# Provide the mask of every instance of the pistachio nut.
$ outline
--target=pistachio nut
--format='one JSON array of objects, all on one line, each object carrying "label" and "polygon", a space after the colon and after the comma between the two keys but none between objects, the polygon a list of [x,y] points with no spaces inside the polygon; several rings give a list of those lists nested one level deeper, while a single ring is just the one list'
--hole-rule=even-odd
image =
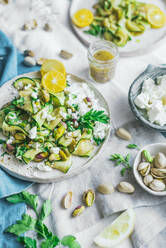
[{"label": "pistachio nut", "polygon": [[24,141],[22,140],[26,139],[26,135],[22,133],[16,133],[14,136],[16,140]]},{"label": "pistachio nut", "polygon": [[163,153],[159,152],[155,157],[154,162],[154,164],[156,168],[160,168],[161,169],[166,168],[166,157]]},{"label": "pistachio nut", "polygon": [[65,209],[67,209],[71,207],[72,201],[72,194],[73,196],[72,192],[68,192],[64,197],[62,201],[62,204]]},{"label": "pistachio nut", "polygon": [[31,50],[24,50],[24,56],[28,56],[33,57],[35,56],[34,52]]},{"label": "pistachio nut", "polygon": [[36,62],[34,58],[29,56],[26,56],[24,59],[24,65],[28,66],[29,67],[35,66],[36,64]]},{"label": "pistachio nut", "polygon": [[152,176],[156,178],[162,178],[160,179],[164,178],[162,179],[166,178],[166,169],[164,169],[152,168],[151,171]]},{"label": "pistachio nut", "polygon": [[73,55],[73,54],[67,51],[63,50],[61,50],[59,56],[62,58],[66,59],[70,59]]},{"label": "pistachio nut", "polygon": [[124,193],[129,193],[129,194],[134,192],[135,190],[134,186],[131,184],[127,182],[123,181],[124,182],[120,182],[117,186],[118,191]]},{"label": "pistachio nut", "polygon": [[131,140],[131,135],[126,129],[122,128],[118,128],[116,131],[116,135],[120,138],[126,140]]},{"label": "pistachio nut", "polygon": [[152,175],[149,174],[145,176],[143,180],[145,185],[148,186],[153,180],[153,179]]},{"label": "pistachio nut", "polygon": [[45,23],[44,28],[45,31],[50,31],[48,32],[52,31],[52,27],[51,26],[49,23]]},{"label": "pistachio nut", "polygon": [[81,205],[77,207],[76,207],[73,212],[72,215],[74,217],[81,215],[85,209],[85,206]]},{"label": "pistachio nut", "polygon": [[138,168],[137,168],[139,172],[142,176],[147,176],[145,175],[149,174],[151,166],[150,163],[146,162],[141,162],[138,166]]},{"label": "pistachio nut", "polygon": [[105,194],[110,194],[114,192],[114,186],[113,188],[112,184],[101,184],[97,187],[97,191],[100,193]]},{"label": "pistachio nut", "polygon": [[145,150],[143,150],[141,154],[142,160],[143,161],[151,163],[153,162],[153,157],[151,155],[149,151]]},{"label": "pistachio nut", "polygon": [[88,207],[91,207],[93,204],[95,200],[95,192],[94,191],[90,189],[90,190],[87,191],[83,193],[83,200]]},{"label": "pistachio nut", "polygon": [[149,185],[150,188],[154,191],[161,191],[165,190],[165,185],[162,181],[158,179],[154,179]]}]

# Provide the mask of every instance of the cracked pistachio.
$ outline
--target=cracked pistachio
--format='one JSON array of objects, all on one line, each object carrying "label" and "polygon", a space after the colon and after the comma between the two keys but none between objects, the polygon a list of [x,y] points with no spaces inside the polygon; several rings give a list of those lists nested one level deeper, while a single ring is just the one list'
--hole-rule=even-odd
[{"label": "cracked pistachio", "polygon": [[76,207],[73,212],[72,215],[74,217],[81,215],[85,209],[85,206],[81,205],[77,207]]},{"label": "cracked pistachio", "polygon": [[84,192],[83,196],[83,200],[88,207],[91,207],[93,204],[95,200],[95,192],[94,191],[90,189],[91,190],[89,190],[85,192]]},{"label": "cracked pistachio", "polygon": [[62,201],[62,204],[65,209],[67,209],[71,207],[72,201],[72,194],[73,196],[72,192],[68,192],[64,197]]}]

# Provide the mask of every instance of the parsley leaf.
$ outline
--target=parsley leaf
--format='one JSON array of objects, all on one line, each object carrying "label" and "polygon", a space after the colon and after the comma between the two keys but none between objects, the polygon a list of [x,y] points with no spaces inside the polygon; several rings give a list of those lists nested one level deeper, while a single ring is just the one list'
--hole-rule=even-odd
[{"label": "parsley leaf", "polygon": [[135,149],[139,147],[135,144],[130,144],[126,146],[128,147],[127,148],[131,149]]},{"label": "parsley leaf", "polygon": [[1,139],[0,140],[0,144],[2,144],[6,143],[6,141]]},{"label": "parsley leaf", "polygon": [[109,119],[108,115],[104,114],[104,111],[99,111],[91,109],[91,110],[87,112],[87,113],[80,117],[78,121],[81,129],[85,128],[89,129],[93,129],[94,125],[96,121],[106,124],[108,123]]},{"label": "parsley leaf", "polygon": [[38,220],[37,220],[35,228],[35,231],[39,234],[37,235],[41,238],[45,238],[46,239],[52,237],[52,235],[53,235],[51,231],[50,233],[47,227],[42,221]]},{"label": "parsley leaf", "polygon": [[61,240],[61,244],[70,248],[81,248],[80,244],[77,242],[75,237],[71,235],[70,235],[63,237],[63,239]]},{"label": "parsley leaf", "polygon": [[21,236],[20,236],[16,239],[20,242],[23,243],[25,248],[37,248],[36,240],[29,237]]},{"label": "parsley leaf", "polygon": [[6,232],[12,233],[16,235],[19,235],[31,230],[35,230],[36,220],[34,219],[30,216],[26,214],[23,214],[21,220],[16,221],[16,224],[14,224],[8,227],[5,231]]},{"label": "parsley leaf", "polygon": [[12,101],[12,104],[18,106],[16,105],[23,106],[24,104],[24,97],[19,97],[21,98],[15,99]]},{"label": "parsley leaf", "polygon": [[41,248],[52,248],[56,247],[59,243],[59,238],[55,235],[53,235],[53,236],[47,239],[41,243]]},{"label": "parsley leaf", "polygon": [[117,153],[113,154],[112,154],[110,158],[111,161],[115,161],[115,166],[121,165],[120,164],[124,166],[125,167],[121,169],[121,174],[123,177],[126,171],[130,171],[132,168],[129,162],[130,158],[130,154],[128,154],[124,157],[123,155],[119,154],[115,154]]},{"label": "parsley leaf", "polygon": [[6,200],[12,203],[15,203],[24,202],[33,209],[34,209],[35,212],[37,212],[38,200],[38,196],[36,195],[30,194],[29,192],[25,191],[22,192],[14,195],[12,195],[6,198]]},{"label": "parsley leaf", "polygon": [[104,142],[104,138],[102,139],[98,137],[97,139],[94,135],[93,138],[93,139],[98,146],[102,143]]},{"label": "parsley leaf", "polygon": [[41,210],[40,216],[39,217],[42,222],[46,217],[48,217],[51,212],[52,208],[51,209],[51,204],[50,200],[46,200],[43,204]]}]

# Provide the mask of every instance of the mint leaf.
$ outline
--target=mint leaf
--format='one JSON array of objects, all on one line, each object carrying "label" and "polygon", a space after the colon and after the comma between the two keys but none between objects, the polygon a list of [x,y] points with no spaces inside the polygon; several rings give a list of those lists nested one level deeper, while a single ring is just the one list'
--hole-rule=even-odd
[{"label": "mint leaf", "polygon": [[5,231],[6,232],[12,233],[16,235],[19,235],[24,233],[30,230],[35,230],[36,220],[34,219],[30,216],[26,214],[23,214],[21,220],[16,221],[16,224],[14,224],[8,227]]},{"label": "mint leaf", "polygon": [[24,202],[24,200],[21,193],[17,193],[19,194],[15,194],[10,196],[6,198],[7,201],[14,204],[17,203]]},{"label": "mint leaf", "polygon": [[31,237],[20,236],[16,239],[20,242],[23,243],[25,248],[37,248],[36,240],[34,239],[29,238]]},{"label": "mint leaf", "polygon": [[71,235],[70,235],[63,237],[63,239],[61,240],[61,244],[70,248],[81,248],[80,244],[77,242],[75,237]]},{"label": "mint leaf", "polygon": [[40,217],[38,218],[42,221],[47,217],[48,217],[51,212],[52,208],[51,209],[51,204],[50,200],[46,200],[43,204],[41,210]]},{"label": "mint leaf", "polygon": [[47,239],[41,243],[41,248],[52,248],[56,247],[59,243],[59,238],[55,235],[53,236],[48,239]]}]

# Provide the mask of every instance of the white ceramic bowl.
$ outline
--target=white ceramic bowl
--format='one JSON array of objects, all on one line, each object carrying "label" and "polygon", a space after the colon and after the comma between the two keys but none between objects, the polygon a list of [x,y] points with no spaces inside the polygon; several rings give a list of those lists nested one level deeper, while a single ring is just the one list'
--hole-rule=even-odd
[{"label": "white ceramic bowl", "polygon": [[144,147],[139,151],[135,159],[133,166],[133,173],[135,177],[136,180],[141,187],[146,191],[151,194],[158,196],[165,196],[166,194],[166,190],[158,192],[152,190],[144,184],[143,179],[143,178],[140,174],[137,169],[138,166],[141,161],[141,153],[143,150],[147,150],[149,151],[151,155],[155,155],[159,152],[161,152],[165,154],[166,156],[166,143],[153,143],[155,144],[151,144]]}]

